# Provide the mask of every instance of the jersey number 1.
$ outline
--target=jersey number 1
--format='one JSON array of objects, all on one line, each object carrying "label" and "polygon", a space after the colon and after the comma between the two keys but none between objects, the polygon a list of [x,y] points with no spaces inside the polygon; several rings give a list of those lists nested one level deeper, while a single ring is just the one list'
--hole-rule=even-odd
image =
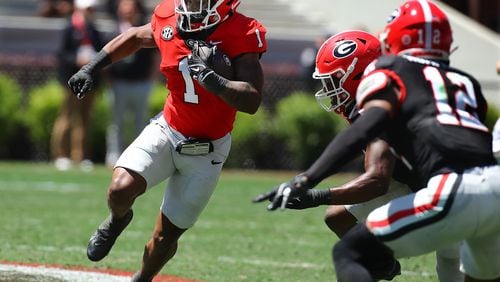
[{"label": "jersey number 1", "polygon": [[198,104],[198,96],[195,92],[195,90],[194,83],[190,74],[187,62],[187,57],[186,57],[179,62],[179,71],[181,72],[185,85],[184,101],[189,103]]}]

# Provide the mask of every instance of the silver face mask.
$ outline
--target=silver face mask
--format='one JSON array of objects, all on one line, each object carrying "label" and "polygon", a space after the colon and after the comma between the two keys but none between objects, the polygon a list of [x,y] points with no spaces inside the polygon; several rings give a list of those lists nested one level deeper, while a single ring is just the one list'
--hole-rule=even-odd
[{"label": "silver face mask", "polygon": [[179,27],[182,31],[187,32],[195,32],[210,28],[214,26],[222,20],[216,8],[223,3],[223,0],[174,0],[175,7],[175,11],[179,16]]}]

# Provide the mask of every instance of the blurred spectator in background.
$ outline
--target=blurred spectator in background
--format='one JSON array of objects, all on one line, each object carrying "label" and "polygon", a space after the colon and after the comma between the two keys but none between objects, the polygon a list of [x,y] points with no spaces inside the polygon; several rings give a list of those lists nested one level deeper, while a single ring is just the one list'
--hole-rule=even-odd
[{"label": "blurred spectator in background", "polygon": [[79,68],[88,63],[95,53],[103,47],[104,43],[93,22],[93,15],[98,0],[74,0],[75,10],[68,19],[67,24],[63,31],[61,43],[58,54],[58,78],[65,91],[62,105],[58,116],[55,121],[52,133],[51,147],[51,151],[56,168],[60,170],[67,170],[72,167],[73,163],[78,163],[83,170],[92,170],[92,163],[89,159],[89,153],[86,147],[87,132],[90,119],[90,112],[94,101],[95,95],[91,95],[82,101],[78,101],[72,94],[66,83],[73,73],[77,72]]},{"label": "blurred spectator in background", "polygon": [[[496,122],[492,131],[493,141],[493,151],[498,163],[500,163],[500,117]],[[496,63],[496,68],[497,74],[500,74],[500,61],[499,59]]]},{"label": "blurred spectator in background", "polygon": [[[113,167],[118,158],[125,148],[143,129],[147,121],[149,96],[153,85],[153,78],[156,67],[155,61],[157,50],[150,48],[143,48],[124,59],[112,65],[109,70],[109,87],[108,95],[111,108],[111,121],[108,128],[107,133],[106,165]],[[140,0],[118,0],[116,14],[117,22],[117,34],[122,33],[134,26],[141,26],[147,23],[146,18],[146,13],[143,4]],[[126,117],[133,117],[133,126],[126,125],[127,122]],[[133,128],[133,136],[127,136],[128,128]]]},{"label": "blurred spectator in background", "polygon": [[[118,4],[120,0],[107,0],[105,3],[104,8],[107,13],[115,20],[118,20],[118,14],[117,12],[118,8]],[[146,11],[142,11],[140,12],[144,12]]]},{"label": "blurred spectator in background", "polygon": [[40,16],[45,17],[66,17],[70,15],[73,11],[74,7],[73,0],[44,0],[40,1],[38,10]]},{"label": "blurred spectator in background", "polygon": [[493,147],[492,147],[494,155],[497,160],[498,163],[500,163],[500,117],[496,122],[492,131],[493,141]]},{"label": "blurred spectator in background", "polygon": [[300,57],[301,71],[301,76],[304,82],[304,86],[306,91],[312,92],[317,90],[317,89],[321,88],[321,83],[316,79],[312,79],[312,74],[315,70],[315,61],[317,52],[322,44],[326,39],[330,37],[330,33],[325,33],[322,35],[317,37],[314,42],[313,46],[306,47],[301,53]]}]

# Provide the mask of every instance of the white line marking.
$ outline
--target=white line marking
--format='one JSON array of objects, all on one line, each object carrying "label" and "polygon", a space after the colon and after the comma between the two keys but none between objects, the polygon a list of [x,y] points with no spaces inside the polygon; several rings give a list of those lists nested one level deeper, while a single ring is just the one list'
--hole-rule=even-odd
[{"label": "white line marking", "polygon": [[311,263],[297,262],[282,262],[266,260],[256,259],[245,259],[223,256],[218,256],[218,261],[230,263],[243,263],[257,266],[280,267],[294,268],[315,269],[325,269],[329,267],[328,265],[320,265]]},{"label": "white line marking", "polygon": [[85,186],[91,187],[89,184],[73,183],[66,183],[47,181],[12,181],[0,180],[0,191],[13,191],[11,190],[20,191],[32,191],[36,190],[38,191],[61,192],[67,193],[70,192],[78,192],[83,190]]},{"label": "white line marking", "polygon": [[[40,278],[47,278],[58,279],[63,281],[80,282],[95,282],[99,281],[114,282],[121,282],[130,281],[129,277],[108,274],[102,273],[82,271],[62,269],[60,268],[52,268],[40,266],[28,266],[8,265],[0,264],[0,281],[3,278],[12,278],[21,277],[24,275],[34,276]],[[11,282],[16,280],[7,280]]]}]

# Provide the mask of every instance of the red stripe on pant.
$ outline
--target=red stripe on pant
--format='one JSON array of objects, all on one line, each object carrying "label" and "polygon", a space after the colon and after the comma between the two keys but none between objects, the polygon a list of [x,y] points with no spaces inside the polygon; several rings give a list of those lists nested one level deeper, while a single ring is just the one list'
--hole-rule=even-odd
[{"label": "red stripe on pant", "polygon": [[432,199],[431,203],[429,203],[418,206],[408,209],[398,211],[391,215],[386,219],[378,221],[368,221],[367,224],[370,228],[374,226],[374,228],[387,226],[392,224],[398,220],[410,216],[429,210],[433,209],[439,202],[440,197],[443,189],[448,178],[449,174],[444,174],[441,179],[437,190]]}]

